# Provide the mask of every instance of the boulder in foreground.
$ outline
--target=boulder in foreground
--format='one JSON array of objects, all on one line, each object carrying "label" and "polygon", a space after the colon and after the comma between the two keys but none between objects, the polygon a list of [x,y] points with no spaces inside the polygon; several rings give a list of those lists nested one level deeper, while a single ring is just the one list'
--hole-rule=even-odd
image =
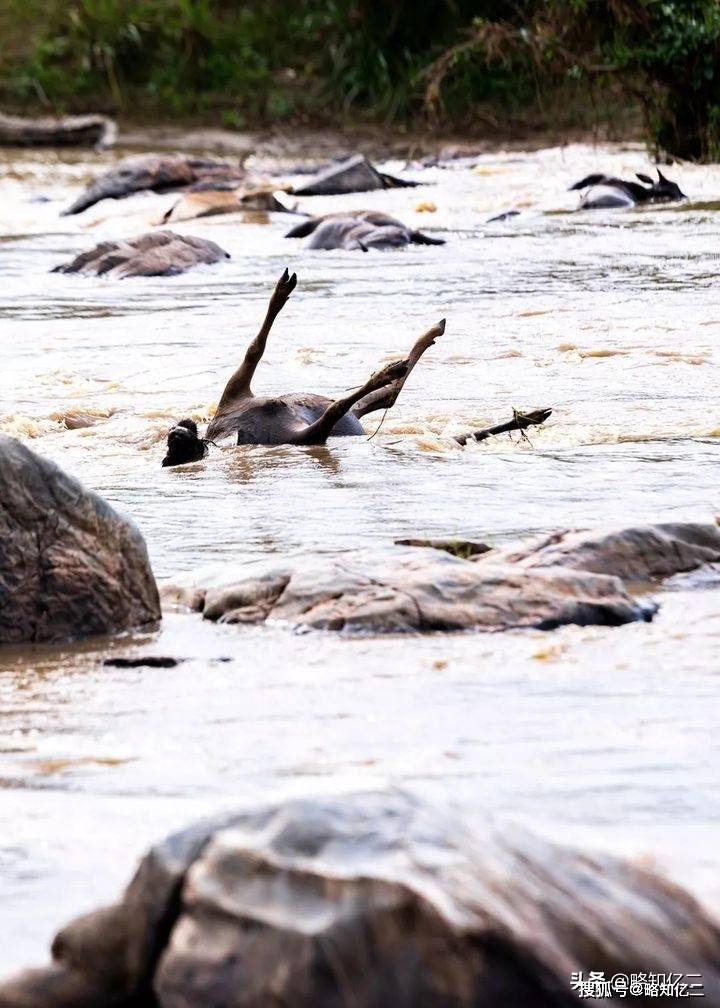
[{"label": "boulder in foreground", "polygon": [[52,462],[36,454],[15,439],[0,434],[0,643],[57,642],[124,630],[154,622],[160,618],[159,599],[143,538],[135,526],[96,494],[90,492]]},{"label": "boulder in foreground", "polygon": [[705,1005],[720,1007],[720,930],[688,893],[648,870],[608,855],[581,853],[522,832],[469,823],[399,790],[291,800],[204,821],[150,849],[119,904],[78,919],[60,932],[53,943],[54,967],[26,972],[0,988],[0,1008],[109,1008],[114,1005],[168,1008],[270,1008],[492,1008],[567,1008],[585,1003],[573,990],[572,974],[690,973],[701,974]]},{"label": "boulder in foreground", "polygon": [[69,116],[60,118],[26,118],[7,115],[0,113],[0,145],[31,147],[58,147],[77,146],[106,148],[114,144],[117,134],[117,127],[114,121],[100,115]]},{"label": "boulder in foreground", "polygon": [[55,267],[51,272],[90,274],[100,276],[106,275],[118,278],[178,275],[200,264],[213,264],[231,257],[220,246],[210,240],[177,234],[167,229],[145,233],[134,239],[102,242],[68,262]]}]

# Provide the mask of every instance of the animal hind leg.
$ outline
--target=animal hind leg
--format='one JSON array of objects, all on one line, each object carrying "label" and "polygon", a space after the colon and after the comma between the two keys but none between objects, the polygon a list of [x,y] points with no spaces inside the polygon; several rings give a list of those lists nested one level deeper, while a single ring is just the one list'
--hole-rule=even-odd
[{"label": "animal hind leg", "polygon": [[389,387],[379,389],[362,398],[353,408],[353,412],[358,418],[375,411],[389,409],[394,405],[410,373],[425,351],[434,344],[436,339],[445,332],[445,319],[442,319],[417,340],[406,359],[400,362],[405,365],[405,373]]},{"label": "animal hind leg", "polygon": [[339,420],[352,410],[353,406],[363,398],[377,391],[382,391],[394,384],[405,376],[407,365],[406,360],[392,363],[374,373],[365,384],[348,395],[331,403],[316,421],[298,434],[292,439],[292,443],[303,445],[317,445],[325,442]]}]

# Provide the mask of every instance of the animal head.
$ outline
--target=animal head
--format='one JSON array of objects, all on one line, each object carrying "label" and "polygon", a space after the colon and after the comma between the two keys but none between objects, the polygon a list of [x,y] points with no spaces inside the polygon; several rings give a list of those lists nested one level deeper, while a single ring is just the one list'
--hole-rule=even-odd
[{"label": "animal head", "polygon": [[649,176],[638,173],[637,178],[650,188],[649,196],[651,200],[658,201],[677,201],[687,199],[687,196],[682,192],[677,184],[664,176],[658,168],[658,181],[653,181]]},{"label": "animal head", "polygon": [[162,467],[170,467],[201,460],[208,454],[208,446],[206,440],[199,437],[196,423],[190,419],[185,419],[178,422],[170,431],[167,438],[167,453],[162,462]]},{"label": "animal head", "polygon": [[662,198],[670,200],[682,200],[688,198],[680,189],[678,185],[665,177],[658,168],[658,182],[655,187],[656,193],[662,194]]}]

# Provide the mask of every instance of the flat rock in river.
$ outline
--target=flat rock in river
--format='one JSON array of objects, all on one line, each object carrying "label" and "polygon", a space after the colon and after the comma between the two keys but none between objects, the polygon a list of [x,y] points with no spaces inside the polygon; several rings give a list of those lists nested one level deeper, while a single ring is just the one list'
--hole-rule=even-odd
[{"label": "flat rock in river", "polygon": [[652,581],[695,570],[706,564],[720,561],[720,529],[717,524],[673,522],[629,527],[605,527],[593,530],[563,530],[531,542],[515,544],[492,555],[500,560],[517,564],[525,570],[560,566],[567,568],[617,576],[628,582]]},{"label": "flat rock in river", "polygon": [[52,462],[32,452],[18,440],[0,434],[0,643],[55,642],[124,630],[160,619],[159,601],[143,538],[134,524]]},{"label": "flat rock in river", "polygon": [[177,275],[200,264],[212,264],[230,258],[229,254],[212,241],[192,236],[180,235],[168,230],[146,232],[135,239],[102,242],[65,263],[55,267],[51,272],[70,273],[80,273],[121,278]]},{"label": "flat rock in river", "polygon": [[393,188],[418,186],[418,182],[403,179],[378,171],[365,156],[358,154],[331,166],[318,174],[313,178],[294,189],[295,194],[304,196],[321,195],[333,195]]},{"label": "flat rock in river", "polygon": [[688,893],[647,869],[611,856],[578,852],[516,829],[502,830],[483,821],[470,821],[397,790],[294,799],[218,816],[172,836],[149,851],[118,904],[80,918],[62,930],[53,943],[54,966],[24,973],[0,987],[0,1008],[103,1008],[155,1005],[159,1008],[265,1008],[277,1004],[290,1008],[422,1008],[568,1008],[586,1003],[572,976],[598,970],[606,976],[652,973],[700,974],[705,1005],[720,1007],[720,930]]},{"label": "flat rock in river", "polygon": [[398,547],[392,550],[300,557],[287,562],[269,561],[246,565],[237,570],[223,566],[215,573],[185,576],[162,587],[164,602],[197,609],[209,620],[256,623],[269,619],[281,620],[295,626],[350,632],[400,632],[478,629],[495,631],[520,627],[552,628],[567,623],[617,625],[651,617],[656,606],[631,598],[619,578],[561,568],[525,570],[519,565],[491,562],[492,552],[483,563],[474,563],[441,550]]}]

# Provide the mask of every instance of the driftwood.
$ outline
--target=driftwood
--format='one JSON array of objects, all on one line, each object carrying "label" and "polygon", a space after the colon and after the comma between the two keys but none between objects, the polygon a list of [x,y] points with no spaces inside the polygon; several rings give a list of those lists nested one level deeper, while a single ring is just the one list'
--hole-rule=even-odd
[{"label": "driftwood", "polygon": [[464,447],[470,440],[481,441],[495,435],[517,431],[523,432],[529,427],[542,425],[552,414],[552,409],[547,408],[530,411],[526,413],[513,409],[513,419],[509,421],[487,428],[478,430],[465,435],[456,436],[455,440]]},{"label": "driftwood", "polygon": [[11,146],[43,146],[55,147],[64,146],[84,146],[105,148],[113,145],[117,135],[117,127],[114,121],[100,115],[71,116],[60,118],[26,118],[7,115],[0,113],[0,145]]},{"label": "driftwood", "polygon": [[187,235],[180,235],[168,230],[160,230],[143,234],[133,239],[102,242],[70,260],[53,268],[50,272],[61,273],[80,273],[121,278],[177,275],[200,264],[212,264],[230,258],[229,253],[210,240]]}]

